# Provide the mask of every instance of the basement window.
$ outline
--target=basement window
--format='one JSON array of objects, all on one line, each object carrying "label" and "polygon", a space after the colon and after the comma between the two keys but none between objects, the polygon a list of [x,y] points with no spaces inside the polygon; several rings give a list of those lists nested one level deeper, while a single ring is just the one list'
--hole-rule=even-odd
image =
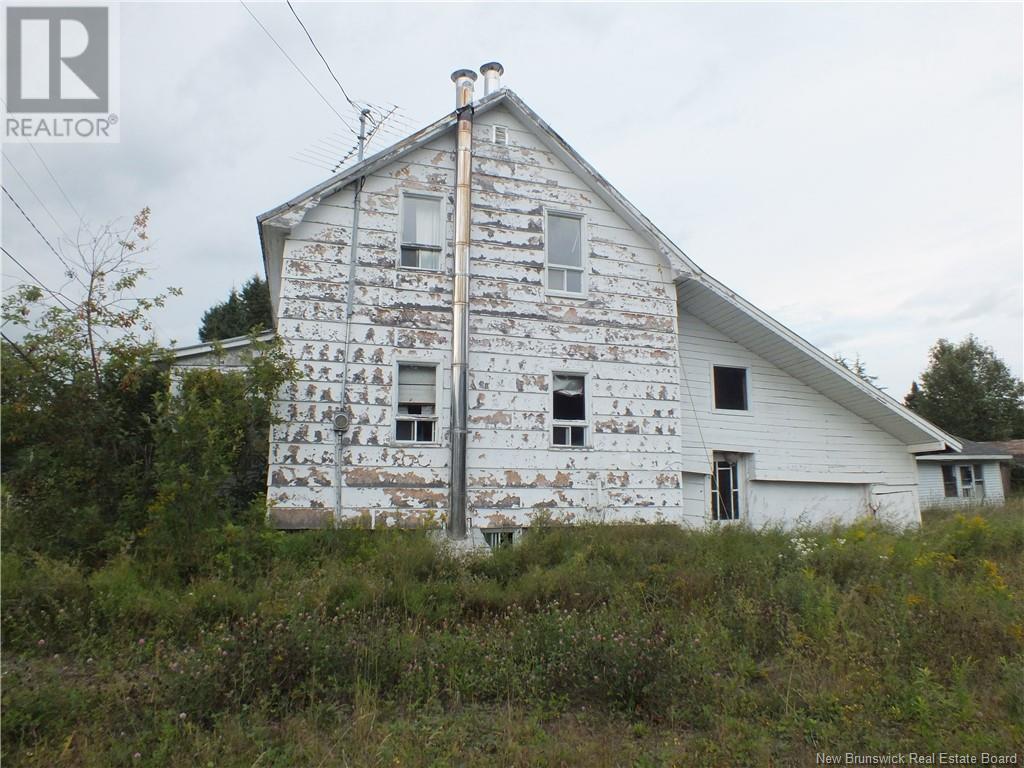
[{"label": "basement window", "polygon": [[436,365],[428,365],[399,363],[398,368],[398,387],[395,438],[397,442],[416,443],[436,443],[437,426]]},{"label": "basement window", "polygon": [[715,365],[713,369],[713,386],[714,402],[713,409],[718,410],[743,411],[749,410],[747,385],[748,383],[747,368],[721,366]]},{"label": "basement window", "polygon": [[442,202],[440,198],[411,194],[403,194],[401,214],[401,266],[405,268],[431,270],[438,271],[441,267],[442,242]]},{"label": "basement window", "polygon": [[546,258],[546,285],[549,292],[577,295],[581,295],[585,292],[582,242],[583,220],[579,215],[548,212],[547,217]]},{"label": "basement window", "polygon": [[586,376],[578,374],[553,373],[552,406],[553,424],[552,441],[555,446],[576,447],[585,447],[587,443],[587,429]]},{"label": "basement window", "polygon": [[734,454],[717,453],[713,453],[713,466],[711,502],[712,520],[719,521],[740,520],[740,464],[739,457]]},{"label": "basement window", "polygon": [[521,536],[521,529],[490,529],[482,531],[486,543],[491,550],[497,550],[501,548],[512,546]]}]

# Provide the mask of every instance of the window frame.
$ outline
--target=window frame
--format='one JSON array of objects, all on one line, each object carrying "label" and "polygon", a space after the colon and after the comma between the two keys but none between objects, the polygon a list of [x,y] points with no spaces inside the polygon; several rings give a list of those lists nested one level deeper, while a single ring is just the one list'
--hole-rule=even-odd
[{"label": "window frame", "polygon": [[[746,365],[709,361],[709,393],[710,413],[715,414],[750,417],[754,415],[752,392],[752,374],[750,365]],[[745,371],[745,395],[746,409],[739,409],[718,408],[715,393],[715,371],[717,367],[741,370]]]},{"label": "window frame", "polygon": [[[943,498],[947,499],[952,498],[959,498],[960,494],[960,488],[958,476],[957,464],[940,464],[940,477],[943,488]],[[946,474],[947,469],[951,477],[951,483]]]},{"label": "window frame", "polygon": [[[577,299],[586,299],[589,292],[589,257],[588,218],[586,214],[580,212],[544,206],[543,210],[544,224],[544,262],[543,283],[545,295]],[[550,231],[549,220],[551,216],[576,219],[580,224],[580,237],[581,263],[579,268],[575,267],[550,263],[549,257]],[[562,289],[553,289],[549,287],[549,269],[579,271],[581,275],[581,292],[575,292]]]},{"label": "window frame", "polygon": [[[437,447],[442,445],[442,402],[443,398],[442,381],[442,375],[443,361],[431,359],[401,358],[394,361],[392,376],[392,402],[391,443],[393,447]],[[411,415],[399,416],[399,375],[401,366],[433,367],[435,371],[435,412],[433,417],[427,417]],[[406,440],[399,440],[398,435],[398,423],[400,421],[430,421],[434,422],[433,437],[432,441]]]},{"label": "window frame", "polygon": [[[492,552],[495,552],[506,547],[510,548],[518,545],[522,537],[524,530],[522,527],[494,527],[490,528],[482,528],[481,530],[485,543]],[[507,541],[501,541],[505,536],[509,537]],[[490,539],[494,536],[494,542]]]},{"label": "window frame", "polygon": [[[710,522],[718,524],[740,524],[746,519],[747,507],[746,491],[747,487],[747,464],[745,455],[731,451],[723,451],[713,450],[711,454],[711,463],[712,473],[709,477],[707,487],[709,503],[708,510],[708,517]],[[733,486],[731,493],[734,501],[734,517],[726,518],[717,518],[717,510],[719,493],[717,489],[718,472],[720,463],[732,464]]]},{"label": "window frame", "polygon": [[[418,272],[441,273],[447,273],[447,216],[446,199],[444,195],[423,190],[409,189],[400,189],[397,228],[397,246],[396,265],[398,269]],[[441,244],[437,246],[438,260],[438,267],[434,269],[428,267],[403,265],[402,257],[403,247],[414,247],[420,250],[433,250],[435,247],[417,243],[404,243],[405,202],[406,198],[410,198],[434,201],[437,204],[441,237]]]},{"label": "window frame", "polygon": [[[549,383],[549,410],[551,420],[548,431],[551,448],[562,450],[589,450],[592,446],[592,416],[590,372],[555,369],[550,372]],[[580,377],[584,379],[584,407],[585,417],[583,421],[575,420],[555,419],[554,412],[554,379],[556,375]],[[554,441],[554,431],[556,427],[575,427],[584,427],[584,445],[559,444]]]}]

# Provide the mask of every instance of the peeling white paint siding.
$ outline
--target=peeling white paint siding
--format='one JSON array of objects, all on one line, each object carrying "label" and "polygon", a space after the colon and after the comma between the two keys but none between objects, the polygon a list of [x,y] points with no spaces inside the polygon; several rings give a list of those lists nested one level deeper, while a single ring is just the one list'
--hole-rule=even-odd
[{"label": "peeling white paint siding", "polygon": [[[352,234],[353,190],[346,187],[309,211],[285,243],[278,331],[300,368],[300,379],[285,390],[274,406],[282,421],[272,433],[268,494],[276,524],[287,528],[332,524],[385,525],[426,525],[438,520],[447,503],[450,450],[447,435],[451,381],[443,375],[438,405],[438,445],[416,446],[394,445],[393,382],[396,362],[421,360],[450,368],[452,237],[451,197],[454,181],[454,140],[443,137],[367,177],[362,194],[356,260],[351,331],[346,339],[345,306]],[[445,201],[445,268],[438,272],[398,270],[400,192],[404,190],[437,194]],[[336,434],[331,422],[338,413],[347,413],[352,423],[342,445],[342,509],[337,510]],[[350,354],[347,385],[342,381],[347,346]]]},{"label": "peeling white paint siding", "polygon": [[[481,115],[474,127],[471,248],[470,368],[468,464],[469,519],[478,526],[519,524],[544,508],[565,519],[679,520],[682,512],[675,295],[666,261],[504,108]],[[345,440],[343,504],[337,523],[418,525],[439,522],[448,504],[452,254],[453,138],[438,139],[367,178],[362,196],[351,335],[345,339],[344,313],[352,216],[352,189],[342,190],[308,212],[285,244],[278,329],[302,374],[275,405],[283,420],[272,435],[269,496],[278,525],[329,524],[335,511],[334,414],[348,412],[353,425]],[[441,442],[436,448],[393,444],[393,362],[420,358],[442,366],[444,389],[439,405]],[[544,208],[585,213],[590,289],[585,299],[550,297],[544,287]],[[440,194],[446,202],[445,270],[436,273],[397,269],[399,196],[402,190]],[[591,448],[580,450],[551,447],[551,371],[566,369],[590,374]],[[509,145],[492,144],[492,124],[509,127]],[[342,403],[345,344],[350,344],[347,395]]]},{"label": "peeling white paint siding", "polygon": [[[915,461],[904,444],[760,357],[683,307],[679,317],[679,340],[682,363],[682,394],[681,423],[683,468],[688,472],[708,474],[711,451],[725,451],[747,454],[748,504],[751,524],[778,523],[797,524],[803,521],[849,520],[870,512],[868,503],[872,485],[915,485]],[[732,414],[712,411],[711,391],[713,365],[741,367],[749,370],[749,411]],[[914,507],[913,515],[919,519],[915,498],[901,500],[897,513],[904,518],[908,503]]]}]

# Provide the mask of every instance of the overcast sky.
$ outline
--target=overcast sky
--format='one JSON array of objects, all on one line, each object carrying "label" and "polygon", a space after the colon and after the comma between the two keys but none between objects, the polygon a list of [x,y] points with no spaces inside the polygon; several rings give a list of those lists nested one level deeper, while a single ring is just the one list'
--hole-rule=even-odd
[{"label": "overcast sky", "polygon": [[[685,5],[295,4],[343,85],[357,99],[400,104],[402,120],[424,125],[452,109],[451,71],[498,59],[506,68],[504,80],[705,270],[827,352],[860,357],[897,398],[926,365],[928,349],[939,336],[957,340],[972,332],[994,347],[1019,377],[1022,370],[1022,208],[1022,8],[1020,4],[691,4]],[[239,4],[153,4],[121,6],[121,142],[113,145],[36,145],[55,176],[87,222],[98,224],[151,206],[154,280],[185,289],[157,318],[161,341],[194,342],[201,312],[262,268],[255,217],[329,175],[291,157],[326,136],[347,130]],[[6,153],[46,205],[46,211],[4,161],[3,181],[48,238],[60,238],[51,214],[70,232],[78,219],[29,147],[7,144]],[[341,114],[353,114],[284,2],[249,6]],[[45,281],[59,282],[55,258],[5,197],[2,243]],[[4,259],[5,287],[23,274]]]}]

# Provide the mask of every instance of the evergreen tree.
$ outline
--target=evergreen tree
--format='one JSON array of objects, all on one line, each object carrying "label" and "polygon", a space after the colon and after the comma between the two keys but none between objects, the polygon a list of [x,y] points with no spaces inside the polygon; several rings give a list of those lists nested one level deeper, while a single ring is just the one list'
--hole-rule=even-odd
[{"label": "evergreen tree", "polygon": [[858,377],[880,390],[887,389],[876,384],[877,376],[868,374],[866,365],[860,357],[858,353],[852,362],[848,360],[840,354],[833,355],[833,359],[841,365],[857,375]]},{"label": "evergreen tree", "polygon": [[268,284],[258,276],[254,276],[244,284],[240,293],[233,287],[226,301],[215,305],[205,312],[202,319],[198,337],[204,342],[246,335],[253,330],[267,330],[273,327],[273,317]]},{"label": "evergreen tree", "polygon": [[931,349],[929,366],[920,378],[920,385],[915,381],[904,402],[910,408],[949,432],[971,440],[997,440],[1024,436],[1024,382],[1014,377],[1004,362],[996,356],[992,348],[983,344],[971,334],[961,342],[954,343],[940,338]]}]

